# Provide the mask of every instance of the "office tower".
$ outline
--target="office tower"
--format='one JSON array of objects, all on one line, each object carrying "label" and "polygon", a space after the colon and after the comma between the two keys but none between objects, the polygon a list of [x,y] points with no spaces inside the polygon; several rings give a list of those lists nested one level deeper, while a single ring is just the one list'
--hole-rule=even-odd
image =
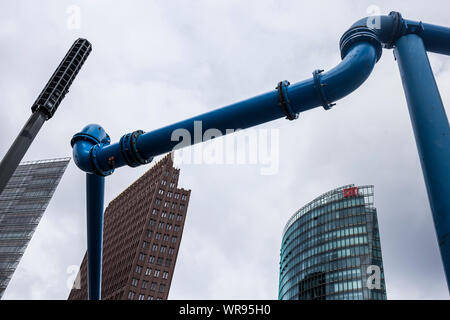
[{"label": "office tower", "polygon": [[3,294],[47,206],[71,158],[58,159],[24,162],[18,166],[0,195],[0,299]]},{"label": "office tower", "polygon": [[[173,154],[169,154],[161,160],[111,202],[105,210],[104,217],[103,262],[102,279],[102,299],[130,300],[163,300],[167,299],[172,279],[185,221],[190,195],[190,190],[177,188],[180,170],[173,167]],[[81,264],[79,275],[69,295],[69,300],[87,300],[87,258],[86,253]]]},{"label": "office tower", "polygon": [[289,220],[283,231],[282,243],[280,255],[280,270],[278,299],[283,300],[386,300],[386,293],[381,250],[376,209],[374,205],[374,199],[373,186],[362,186],[348,185],[330,191],[318,197],[297,211]]}]

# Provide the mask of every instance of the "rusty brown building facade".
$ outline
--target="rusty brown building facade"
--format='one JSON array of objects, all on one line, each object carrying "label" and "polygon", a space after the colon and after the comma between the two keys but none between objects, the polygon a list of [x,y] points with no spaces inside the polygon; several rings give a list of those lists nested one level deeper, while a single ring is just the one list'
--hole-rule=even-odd
[{"label": "rusty brown building facade", "polygon": [[[178,182],[180,170],[173,167],[173,155],[169,154],[161,160],[111,202],[106,208],[104,218],[103,263],[102,278],[102,299],[130,300],[163,300],[167,299],[173,275],[182,235],[191,191],[178,188]],[[85,253],[77,279],[69,295],[69,300],[82,300],[87,299],[87,257]]]}]

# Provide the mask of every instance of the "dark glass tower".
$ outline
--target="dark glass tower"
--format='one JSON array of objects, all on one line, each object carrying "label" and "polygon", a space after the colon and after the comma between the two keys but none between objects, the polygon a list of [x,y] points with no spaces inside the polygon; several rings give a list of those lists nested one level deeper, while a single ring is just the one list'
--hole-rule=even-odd
[{"label": "dark glass tower", "polygon": [[1,298],[40,220],[71,158],[63,158],[57,159],[28,162],[21,163],[16,169],[0,196],[0,298]]},{"label": "dark glass tower", "polygon": [[347,185],[328,192],[315,199],[299,210],[290,218],[284,230],[280,255],[279,300],[386,300],[386,292],[376,210],[373,204],[373,186],[361,186]]}]

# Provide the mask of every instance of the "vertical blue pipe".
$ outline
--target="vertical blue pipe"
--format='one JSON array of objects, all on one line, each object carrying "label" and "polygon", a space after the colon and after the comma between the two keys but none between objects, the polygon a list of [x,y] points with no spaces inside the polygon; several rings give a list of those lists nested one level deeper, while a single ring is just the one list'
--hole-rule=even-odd
[{"label": "vertical blue pipe", "polygon": [[395,52],[401,75],[417,146],[430,204],[442,259],[447,280],[448,287],[450,288],[450,133],[449,124],[427,55],[423,41],[420,37],[414,34],[402,36],[396,43]]},{"label": "vertical blue pipe", "polygon": [[88,254],[87,258],[88,280],[88,300],[101,300],[101,286],[102,266],[103,214],[104,192],[104,177],[89,173],[86,174],[87,206],[87,238]]}]

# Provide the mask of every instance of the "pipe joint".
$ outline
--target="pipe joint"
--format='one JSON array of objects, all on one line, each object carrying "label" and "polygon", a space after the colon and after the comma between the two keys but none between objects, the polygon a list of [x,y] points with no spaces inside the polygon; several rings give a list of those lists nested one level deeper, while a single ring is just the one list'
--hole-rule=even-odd
[{"label": "pipe joint", "polygon": [[341,58],[344,59],[347,54],[352,46],[357,43],[362,41],[367,42],[371,44],[375,47],[377,55],[377,62],[380,58],[382,53],[382,44],[376,32],[370,28],[366,26],[355,26],[346,31],[343,35],[340,40],[340,44]]},{"label": "pipe joint", "polygon": [[324,87],[328,84],[322,82],[321,79],[321,74],[322,74],[324,70],[314,70],[313,75],[314,87],[322,103],[322,107],[326,110],[332,109],[331,108],[335,105],[337,105],[334,103],[330,103],[327,98],[324,91]]},{"label": "pipe joint", "polygon": [[278,90],[278,96],[279,104],[283,109],[286,115],[286,119],[290,120],[294,120],[298,118],[298,113],[294,112],[289,99],[287,89],[290,84],[290,82],[286,80],[282,81],[280,81],[275,89]]},{"label": "pipe joint", "polygon": [[419,22],[413,21],[408,21],[410,22],[406,22],[406,29],[405,34],[414,34],[418,35],[422,37],[424,29],[423,23],[420,20]]},{"label": "pipe joint", "polygon": [[91,161],[92,167],[95,174],[102,176],[107,176],[113,173],[114,171],[114,159],[109,159],[108,162],[108,169],[106,170],[102,169],[102,168],[99,163],[98,156],[99,151],[105,146],[110,144],[104,144],[100,143],[93,146],[90,151],[89,157]]},{"label": "pipe joint", "polygon": [[76,164],[80,169],[88,173],[104,176],[111,174],[113,170],[104,171],[99,165],[97,159],[97,152],[104,146],[110,144],[110,138],[109,136],[102,127],[96,124],[91,124],[83,128],[81,132],[75,134],[71,140],[71,145],[73,149],[73,157]]},{"label": "pipe joint", "polygon": [[391,23],[389,27],[390,28],[386,28],[387,32],[387,38],[385,39],[383,43],[383,47],[387,49],[392,49],[399,38],[403,36],[407,31],[407,25],[401,14],[398,12],[393,11],[389,13],[388,17],[391,18]]}]

